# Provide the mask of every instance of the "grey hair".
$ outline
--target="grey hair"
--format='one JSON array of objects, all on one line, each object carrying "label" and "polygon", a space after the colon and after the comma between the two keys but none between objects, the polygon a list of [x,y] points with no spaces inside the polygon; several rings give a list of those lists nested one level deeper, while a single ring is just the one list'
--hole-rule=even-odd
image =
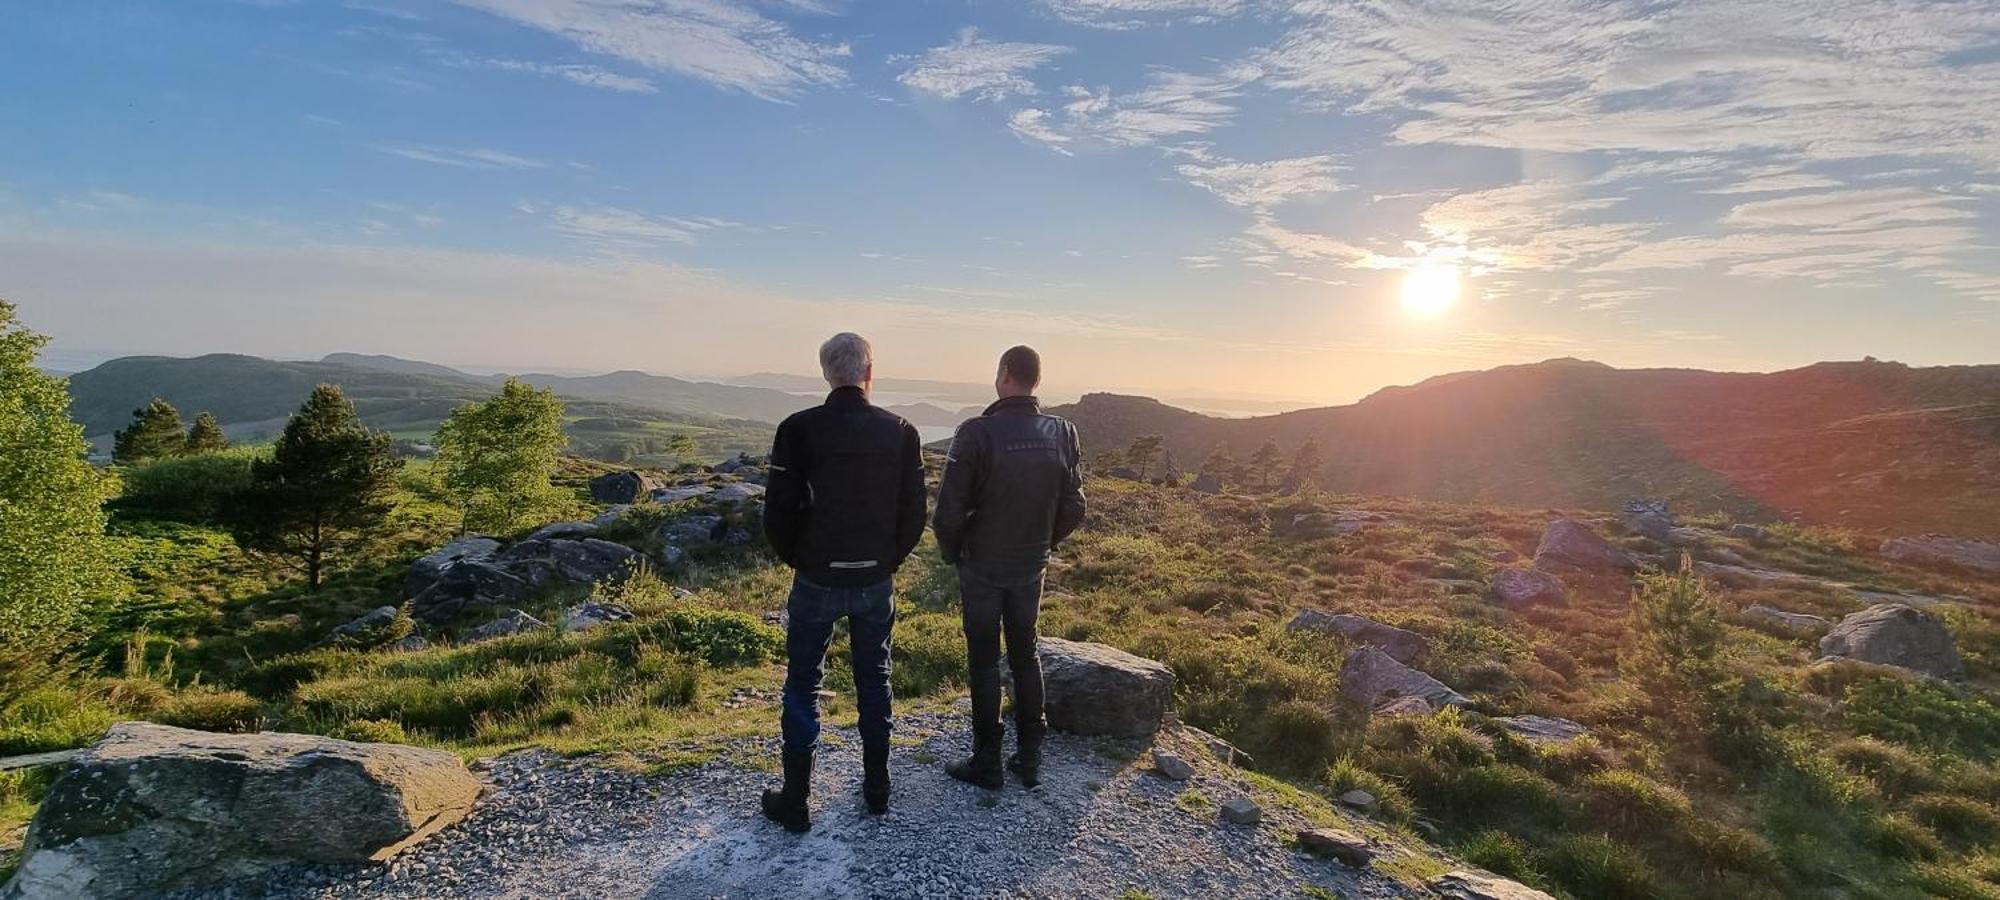
[{"label": "grey hair", "polygon": [[872,348],[867,340],[854,333],[843,332],[827,340],[819,349],[819,357],[824,377],[832,387],[860,386],[866,378],[872,361]]}]

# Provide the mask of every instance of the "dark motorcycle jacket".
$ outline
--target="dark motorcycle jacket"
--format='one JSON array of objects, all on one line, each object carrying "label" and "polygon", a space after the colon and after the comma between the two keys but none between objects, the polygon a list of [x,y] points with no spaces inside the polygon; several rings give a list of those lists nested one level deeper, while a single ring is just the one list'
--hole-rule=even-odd
[{"label": "dark motorcycle jacket", "polygon": [[770,461],[764,520],[765,533],[776,555],[809,581],[828,587],[857,587],[875,584],[892,576],[922,538],[926,500],[920,440],[917,430],[898,416],[870,404],[860,387],[843,387],[832,391],[823,405],[792,414],[778,428]]},{"label": "dark motorcycle jacket", "polygon": [[944,560],[995,577],[1033,577],[1046,566],[1051,550],[1081,524],[1086,510],[1080,475],[1081,450],[1076,430],[1067,419],[1042,413],[1034,396],[1003,398],[957,429],[942,478],[933,527]]}]

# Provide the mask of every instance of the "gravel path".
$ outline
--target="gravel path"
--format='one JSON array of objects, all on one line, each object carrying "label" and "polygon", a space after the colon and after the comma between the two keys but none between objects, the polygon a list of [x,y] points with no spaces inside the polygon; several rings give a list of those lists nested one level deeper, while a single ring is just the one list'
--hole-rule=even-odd
[{"label": "gravel path", "polygon": [[[1128,760],[1137,748],[1061,734],[1049,738],[1042,786],[1029,792],[1010,779],[1007,789],[994,796],[948,778],[942,764],[969,750],[963,717],[933,714],[899,721],[899,737],[922,739],[921,746],[897,748],[891,763],[895,795],[888,816],[868,817],[859,799],[859,740],[851,729],[827,729],[839,742],[822,750],[816,765],[813,833],[790,836],[755,813],[757,796],[775,777],[722,762],[651,778],[529,750],[493,761],[485,776],[494,789],[471,817],[384,866],[290,869],[252,883],[198,895],[209,900],[256,896],[283,898],[459,898],[1078,897],[1115,898],[1135,889],[1157,897],[1299,897],[1312,884],[1346,898],[1404,897],[1409,892],[1385,876],[1306,855],[1280,842],[1305,822],[1296,813],[1265,801],[1265,821],[1256,827],[1223,824],[1212,806],[1191,811],[1176,806],[1176,796],[1193,786],[1217,803],[1242,791],[1226,767],[1188,744],[1183,754],[1198,770],[1192,782],[1171,782]],[[754,741],[740,750],[776,752]]]}]

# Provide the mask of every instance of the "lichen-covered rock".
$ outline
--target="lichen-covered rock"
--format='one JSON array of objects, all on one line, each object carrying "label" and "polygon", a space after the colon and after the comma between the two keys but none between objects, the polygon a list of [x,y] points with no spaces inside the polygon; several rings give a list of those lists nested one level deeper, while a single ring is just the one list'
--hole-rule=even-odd
[{"label": "lichen-covered rock", "polygon": [[1300,848],[1314,854],[1335,859],[1353,868],[1364,868],[1370,864],[1375,855],[1366,838],[1344,830],[1328,828],[1306,829],[1296,833],[1296,843]]},{"label": "lichen-covered rock", "polygon": [[1464,697],[1431,676],[1401,663],[1379,648],[1365,645],[1348,652],[1341,671],[1341,692],[1352,702],[1363,709],[1371,710],[1383,702],[1411,698],[1423,701],[1433,709],[1449,706],[1463,706],[1469,702]]},{"label": "lichen-covered rock", "polygon": [[1487,600],[1513,610],[1541,605],[1560,604],[1566,597],[1566,587],[1560,578],[1547,572],[1523,569],[1507,568],[1496,572],[1486,592]]},{"label": "lichen-covered rock", "polygon": [[1495,718],[1494,722],[1510,732],[1530,742],[1551,744],[1564,742],[1589,735],[1590,729],[1580,723],[1563,718],[1534,715],[1521,715]]},{"label": "lichen-covered rock", "polygon": [[645,497],[658,486],[651,476],[632,470],[604,474],[592,479],[589,484],[593,500],[600,503],[615,504],[631,504]]},{"label": "lichen-covered rock", "polygon": [[129,721],[114,726],[104,738],[80,755],[51,787],[30,828],[19,870],[4,892],[6,897],[124,900],[253,877],[275,866],[297,863],[340,863],[383,859],[466,815],[478,797],[482,786],[451,753],[391,744],[364,744],[300,734],[216,734]]},{"label": "lichen-covered rock", "polygon": [[1311,608],[1300,611],[1288,625],[1288,630],[1296,631],[1307,630],[1339,635],[1357,643],[1379,647],[1399,662],[1411,663],[1425,651],[1427,641],[1417,633],[1352,614],[1335,614]]},{"label": "lichen-covered rock", "polygon": [[1043,637],[1038,643],[1038,653],[1044,677],[1047,720],[1052,727],[1078,734],[1132,737],[1155,734],[1172,706],[1174,677],[1170,669],[1158,661],[1142,658],[1106,645]]},{"label": "lichen-covered rock", "polygon": [[1924,535],[1915,537],[1894,538],[1885,542],[1881,549],[1882,554],[1890,559],[1917,564],[1944,564],[1987,573],[2000,573],[2000,544],[1951,537],[1943,535]]},{"label": "lichen-covered rock", "polygon": [[1844,617],[1820,642],[1821,656],[1846,658],[1907,669],[1941,678],[1958,679],[1964,676],[1964,668],[1950,631],[1941,619],[1930,613],[1902,604],[1880,604]]},{"label": "lichen-covered rock", "polygon": [[1630,556],[1614,547],[1588,525],[1568,519],[1558,519],[1548,524],[1535,555],[1535,568],[1550,571],[1576,571],[1590,573],[1600,573],[1631,569],[1635,566]]},{"label": "lichen-covered rock", "polygon": [[1521,884],[1483,871],[1457,870],[1437,876],[1425,884],[1431,891],[1444,900],[1555,900],[1552,896]]},{"label": "lichen-covered rock", "polygon": [[467,632],[464,637],[465,643],[480,643],[514,635],[541,628],[545,624],[522,610],[514,609],[504,615]]}]

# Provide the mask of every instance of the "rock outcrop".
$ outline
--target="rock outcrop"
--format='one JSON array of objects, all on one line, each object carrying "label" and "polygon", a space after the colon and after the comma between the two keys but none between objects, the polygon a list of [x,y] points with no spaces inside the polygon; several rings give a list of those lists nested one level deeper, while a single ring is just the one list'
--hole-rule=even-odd
[{"label": "rock outcrop", "polygon": [[588,583],[621,577],[631,572],[640,554],[623,545],[594,538],[531,537],[503,549],[498,541],[485,537],[468,537],[448,544],[414,563],[405,583],[414,617],[429,622],[444,622],[468,610],[523,603],[553,581]]},{"label": "rock outcrop", "polygon": [[1614,547],[1588,525],[1569,519],[1558,519],[1548,524],[1534,557],[1536,569],[1558,572],[1604,573],[1635,568],[1630,556]]},{"label": "rock outcrop", "polygon": [[1957,538],[1941,535],[1925,535],[1890,539],[1882,545],[1881,554],[1896,561],[1920,564],[1943,564],[1986,573],[2000,573],[2000,544]]},{"label": "rock outcrop", "polygon": [[544,623],[522,610],[514,609],[499,617],[475,628],[464,634],[464,642],[469,643],[478,643],[516,635],[544,627]]},{"label": "rock outcrop", "polygon": [[1903,604],[1879,604],[1845,617],[1819,642],[1822,657],[1837,657],[1903,668],[1946,679],[1964,678],[1964,668],[1949,630],[1941,619],[1930,613]]},{"label": "rock outcrop", "polygon": [[1556,900],[1551,895],[1510,880],[1483,871],[1457,870],[1434,877],[1425,885],[1442,900]]},{"label": "rock outcrop", "polygon": [[1149,735],[1157,732],[1172,705],[1174,677],[1170,669],[1158,661],[1143,658],[1105,645],[1044,637],[1037,644],[1045,683],[1047,720],[1052,727],[1077,734],[1128,737]]},{"label": "rock outcrop", "polygon": [[391,744],[363,744],[299,734],[225,735],[127,721],[114,726],[104,738],[80,755],[51,787],[30,828],[18,872],[4,892],[7,897],[94,900],[152,897],[177,890],[252,877],[280,864],[379,861],[466,815],[480,794],[481,785],[451,753]]},{"label": "rock outcrop", "polygon": [[1590,729],[1580,723],[1563,718],[1534,715],[1498,717],[1492,721],[1508,731],[1532,743],[1557,744],[1590,734]]},{"label": "rock outcrop", "polygon": [[1663,500],[1633,500],[1626,504],[1621,513],[1620,521],[1627,532],[1663,542],[1668,540],[1676,526],[1668,502]]},{"label": "rock outcrop", "polygon": [[1417,633],[1352,614],[1336,614],[1316,609],[1305,609],[1300,611],[1288,625],[1288,631],[1309,630],[1338,635],[1357,643],[1378,647],[1401,663],[1411,663],[1421,656],[1427,645],[1426,640]]},{"label": "rock outcrop", "polygon": [[1761,604],[1754,604],[1742,610],[1743,615],[1782,627],[1781,628],[1816,634],[1823,634],[1832,628],[1834,623],[1823,617],[1802,613],[1792,612]]},{"label": "rock outcrop", "polygon": [[1277,531],[1280,536],[1303,540],[1308,540],[1348,535],[1367,528],[1390,524],[1392,520],[1387,514],[1363,510],[1341,510],[1334,512],[1320,512],[1296,514]]},{"label": "rock outcrop", "polygon": [[1385,702],[1409,698],[1421,701],[1433,710],[1445,706],[1464,706],[1468,700],[1431,676],[1401,663],[1380,648],[1364,645],[1349,652],[1344,661],[1340,676],[1342,693],[1351,702],[1363,709],[1374,709]]},{"label": "rock outcrop", "polygon": [[1547,572],[1525,569],[1506,568],[1498,570],[1487,589],[1486,596],[1489,601],[1510,609],[1521,609],[1534,606],[1560,604],[1566,599],[1566,587],[1560,578]]},{"label": "rock outcrop", "polygon": [[648,476],[633,469],[601,475],[588,482],[592,497],[597,503],[614,504],[630,504],[639,501],[658,488],[658,483]]}]

